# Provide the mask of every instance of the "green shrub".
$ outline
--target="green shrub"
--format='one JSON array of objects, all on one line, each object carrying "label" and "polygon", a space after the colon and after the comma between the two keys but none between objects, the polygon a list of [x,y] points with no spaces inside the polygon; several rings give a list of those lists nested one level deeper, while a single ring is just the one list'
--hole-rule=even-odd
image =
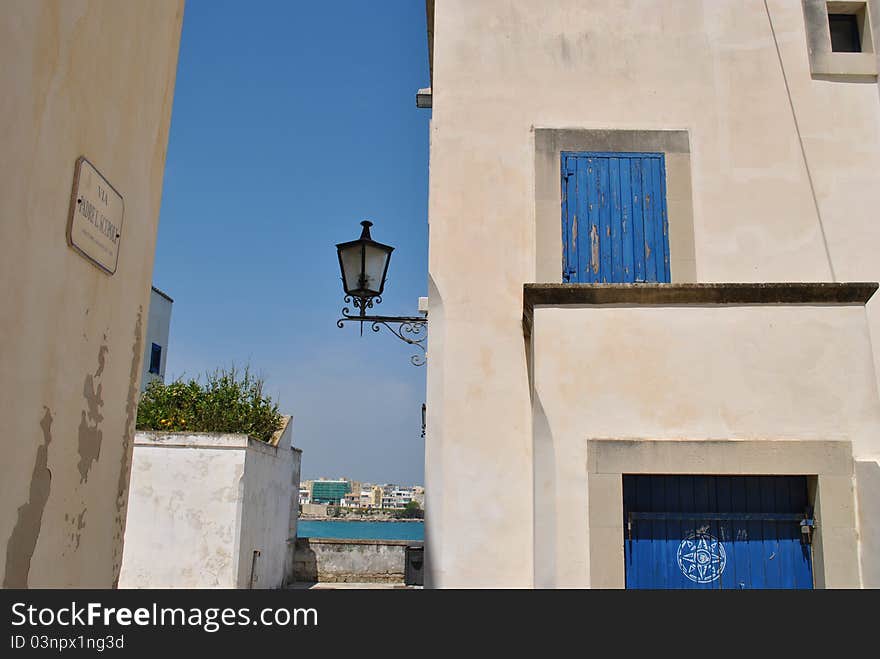
[{"label": "green shrub", "polygon": [[424,519],[424,512],[417,501],[411,501],[402,509],[396,510],[394,513],[394,517],[398,519]]},{"label": "green shrub", "polygon": [[277,406],[268,396],[263,396],[264,380],[251,375],[248,368],[240,373],[233,366],[230,370],[220,369],[206,375],[204,386],[196,378],[185,382],[179,379],[166,385],[158,380],[150,382],[140,400],[137,416],[137,429],[143,430],[242,433],[267,443],[281,426],[282,419]]}]

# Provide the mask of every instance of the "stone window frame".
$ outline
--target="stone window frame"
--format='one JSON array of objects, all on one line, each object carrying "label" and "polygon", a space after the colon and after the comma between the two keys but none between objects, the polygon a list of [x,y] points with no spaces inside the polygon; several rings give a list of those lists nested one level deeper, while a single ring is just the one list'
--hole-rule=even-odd
[{"label": "stone window frame", "polygon": [[666,194],[669,231],[670,283],[696,283],[696,269],[690,139],[688,131],[680,129],[647,130],[631,129],[600,129],[535,127],[534,132],[535,164],[535,283],[562,283],[561,152],[566,151],[619,152],[646,152],[663,153],[665,157],[667,187]]},{"label": "stone window frame", "polygon": [[[845,1],[813,0],[802,0],[810,70],[812,78],[838,80],[859,79],[876,80],[878,75],[878,54],[874,46],[875,38],[873,34],[875,25],[880,25],[880,7],[877,0]],[[864,26],[861,34],[862,52],[856,53],[832,51],[828,13],[857,13],[864,9]]]},{"label": "stone window frame", "polygon": [[690,440],[656,439],[650,440],[590,439],[587,443],[587,489],[589,538],[588,542],[590,588],[625,588],[623,505],[622,474],[693,475],[801,475],[808,477],[809,495],[813,503],[817,525],[813,540],[813,576],[815,589],[860,588],[858,545],[851,445],[850,441],[798,440]]}]

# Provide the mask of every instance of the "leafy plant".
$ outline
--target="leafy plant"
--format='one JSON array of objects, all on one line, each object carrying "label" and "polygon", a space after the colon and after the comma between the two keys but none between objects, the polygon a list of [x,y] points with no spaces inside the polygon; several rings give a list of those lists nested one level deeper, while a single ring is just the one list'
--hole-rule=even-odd
[{"label": "leafy plant", "polygon": [[418,502],[413,500],[406,504],[405,508],[395,511],[394,516],[398,519],[424,519],[424,512]]},{"label": "leafy plant", "polygon": [[149,383],[139,402],[137,417],[137,428],[143,430],[186,431],[199,432],[242,433],[267,443],[276,431],[280,429],[282,421],[277,404],[263,394],[264,379],[252,376],[248,367],[239,373],[234,366],[229,369],[219,369],[205,375],[204,385],[194,378],[186,382],[180,379],[168,384],[155,380]]}]

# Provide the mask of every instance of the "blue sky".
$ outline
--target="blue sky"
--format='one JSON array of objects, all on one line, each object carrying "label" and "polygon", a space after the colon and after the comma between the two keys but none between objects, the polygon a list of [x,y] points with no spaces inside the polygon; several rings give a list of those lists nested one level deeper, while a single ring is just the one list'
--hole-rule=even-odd
[{"label": "blue sky", "polygon": [[165,380],[199,375],[216,367],[247,364],[266,379],[268,392],[280,402],[281,411],[294,416],[294,444],[303,449],[303,478],[343,476],[373,482],[422,483],[424,471],[420,408],[425,396],[425,368],[409,365],[412,349],[385,332],[360,336],[356,324],[339,330],[334,324],[344,303],[334,243],[358,238],[362,218],[374,221],[373,239],[395,246],[384,297],[376,313],[415,316],[418,297],[427,294],[427,194],[429,110],[415,108],[415,91],[429,84],[424,3],[414,0],[303,2],[292,1],[188,0],[185,9],[153,281],[174,300]]}]

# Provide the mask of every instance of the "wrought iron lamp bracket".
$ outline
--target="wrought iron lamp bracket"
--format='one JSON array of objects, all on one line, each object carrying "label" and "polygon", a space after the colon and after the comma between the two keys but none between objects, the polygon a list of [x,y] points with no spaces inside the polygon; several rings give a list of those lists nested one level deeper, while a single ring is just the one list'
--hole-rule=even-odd
[{"label": "wrought iron lamp bracket", "polygon": [[407,344],[415,346],[421,350],[422,354],[411,355],[410,362],[417,367],[426,364],[427,356],[425,343],[427,339],[427,317],[367,315],[366,310],[381,302],[381,297],[365,298],[347,296],[343,299],[347,304],[351,304],[360,313],[352,313],[347,306],[342,309],[342,318],[337,320],[337,327],[342,328],[346,322],[360,322],[360,331],[362,336],[364,323],[368,323],[372,331],[378,333],[383,326],[396,337]]}]

